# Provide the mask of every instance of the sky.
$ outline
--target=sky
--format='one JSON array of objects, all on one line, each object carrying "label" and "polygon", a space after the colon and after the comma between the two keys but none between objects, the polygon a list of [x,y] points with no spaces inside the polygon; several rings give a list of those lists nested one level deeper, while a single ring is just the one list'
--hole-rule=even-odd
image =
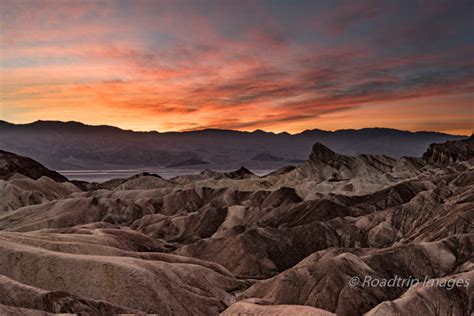
[{"label": "sky", "polygon": [[15,123],[26,123],[38,120],[78,121],[94,125],[106,124],[134,130],[183,131],[209,128],[298,132],[308,129],[330,130],[371,127],[385,127],[416,131],[425,130],[470,135],[474,128],[474,0],[344,1],[331,0],[291,1],[200,0],[148,1],[82,1],[0,0],[0,119]]}]

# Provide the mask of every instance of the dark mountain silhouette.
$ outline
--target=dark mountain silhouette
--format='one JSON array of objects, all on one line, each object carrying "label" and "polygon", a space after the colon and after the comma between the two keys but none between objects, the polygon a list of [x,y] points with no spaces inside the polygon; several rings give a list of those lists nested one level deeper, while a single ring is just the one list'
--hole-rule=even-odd
[{"label": "dark mountain silhouette", "polygon": [[167,167],[171,168],[180,167],[193,166],[200,165],[204,165],[209,164],[208,162],[198,159],[192,158],[190,159],[186,159],[186,160],[174,163],[168,164]]},{"label": "dark mountain silhouette", "polygon": [[17,155],[16,154],[0,150],[0,179],[7,179],[16,174],[20,174],[28,177],[34,179],[38,179],[45,176],[55,181],[60,182],[64,182],[68,180],[68,179],[55,171],[48,169],[41,164],[34,160],[30,158]]},{"label": "dark mountain silhouette", "polygon": [[38,121],[28,124],[16,124],[0,121],[0,148],[31,157],[51,168],[64,169],[103,168],[153,166],[160,167],[182,161],[197,159],[210,163],[211,168],[230,165],[234,168],[244,164],[250,168],[261,165],[259,154],[264,153],[267,157],[279,157],[283,161],[272,161],[272,168],[282,166],[286,163],[300,163],[302,158],[309,154],[314,143],[319,142],[339,153],[347,155],[370,154],[386,155],[397,158],[403,156],[421,156],[429,144],[461,139],[465,137],[433,132],[412,132],[383,128],[369,128],[357,130],[340,130],[336,131],[308,130],[298,134],[274,133],[261,131],[247,132],[213,129],[185,132],[136,132],[109,126],[91,126],[76,122]]}]

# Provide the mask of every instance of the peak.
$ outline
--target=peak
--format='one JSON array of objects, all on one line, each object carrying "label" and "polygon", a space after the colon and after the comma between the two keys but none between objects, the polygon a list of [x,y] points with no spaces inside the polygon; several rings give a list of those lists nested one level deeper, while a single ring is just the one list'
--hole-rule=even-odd
[{"label": "peak", "polygon": [[66,125],[85,126],[85,124],[80,122],[74,121],[56,121],[42,120],[38,120],[31,123],[33,125],[49,125],[51,126]]},{"label": "peak", "polygon": [[318,142],[313,145],[312,152],[310,156],[310,160],[313,161],[318,161],[325,162],[329,160],[334,159],[337,155],[336,153],[321,143]]},{"label": "peak", "polygon": [[[208,128],[206,129],[192,130],[188,131],[184,131],[181,133],[196,134],[204,134],[219,135],[238,134],[243,132],[233,130],[221,129],[212,128]],[[180,133],[182,132],[178,132],[176,133]],[[169,132],[172,133],[174,132]]]},{"label": "peak", "polygon": [[333,155],[336,153],[334,152],[330,149],[321,143],[319,142],[318,142],[314,144],[312,150],[315,153],[328,154]]},{"label": "peak", "polygon": [[298,134],[296,135],[311,136],[317,136],[324,135],[332,133],[332,132],[319,129],[308,129],[310,130],[305,130],[301,132]]},{"label": "peak", "polygon": [[258,134],[262,135],[273,134],[272,132],[267,132],[263,130],[259,129],[256,130],[251,133],[254,134]]},{"label": "peak", "polygon": [[155,173],[146,172],[142,172],[138,174],[137,173],[136,177],[144,177],[149,176],[151,177],[162,178],[161,176]]},{"label": "peak", "polygon": [[235,171],[236,173],[243,174],[253,174],[250,170],[243,166],[242,166],[237,170]]},{"label": "peak", "polygon": [[238,169],[238,170],[230,172],[224,173],[224,175],[230,178],[235,179],[242,179],[249,178],[255,176],[251,171],[246,168],[242,166]]}]

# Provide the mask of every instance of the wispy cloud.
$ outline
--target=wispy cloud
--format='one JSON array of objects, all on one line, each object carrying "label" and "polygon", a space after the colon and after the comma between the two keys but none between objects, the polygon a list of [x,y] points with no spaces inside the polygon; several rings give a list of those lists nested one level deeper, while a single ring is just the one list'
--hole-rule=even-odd
[{"label": "wispy cloud", "polygon": [[[1,1],[0,37],[1,67],[0,86],[2,119],[21,122],[33,119],[58,119],[113,124],[128,128],[173,130],[207,128],[258,129],[296,131],[315,127],[341,128],[354,127],[366,122],[364,113],[373,115],[379,108],[382,115],[386,105],[403,101],[416,107],[419,99],[439,99],[451,95],[471,95],[474,91],[473,1],[446,2],[442,1],[398,2],[362,1],[324,2],[304,1],[293,4],[259,1],[220,2],[154,1],[8,1]],[[464,122],[474,119],[473,114],[464,112],[465,104],[452,97],[447,105],[453,113],[462,113],[467,119],[444,120],[436,118],[437,124],[427,123],[412,124],[413,129],[431,126],[438,130],[451,128],[454,122]],[[398,114],[412,122],[415,114],[418,121],[432,122],[430,110],[411,112],[395,108],[391,112],[395,120],[383,123],[392,127],[401,127]],[[333,118],[344,116],[352,119],[335,122]]]}]

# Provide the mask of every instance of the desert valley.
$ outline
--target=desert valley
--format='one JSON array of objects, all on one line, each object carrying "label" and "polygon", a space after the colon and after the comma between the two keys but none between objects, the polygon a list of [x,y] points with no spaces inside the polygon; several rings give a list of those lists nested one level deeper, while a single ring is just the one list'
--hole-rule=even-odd
[{"label": "desert valley", "polygon": [[[308,158],[300,165],[283,167],[263,176],[257,176],[244,167],[231,172],[205,170],[200,173],[165,179],[156,174],[142,173],[126,178],[97,183],[71,180],[31,159],[2,150],[0,155],[0,315],[48,315],[52,313],[72,313],[82,315],[143,314],[170,315],[424,315],[472,315],[473,308],[474,258],[474,137],[429,145],[422,157],[403,157],[396,159],[381,155],[343,156],[316,142]],[[391,279],[395,277],[437,280],[463,280],[469,284],[452,288],[422,285],[385,287],[354,285],[349,280],[366,277]]]}]

